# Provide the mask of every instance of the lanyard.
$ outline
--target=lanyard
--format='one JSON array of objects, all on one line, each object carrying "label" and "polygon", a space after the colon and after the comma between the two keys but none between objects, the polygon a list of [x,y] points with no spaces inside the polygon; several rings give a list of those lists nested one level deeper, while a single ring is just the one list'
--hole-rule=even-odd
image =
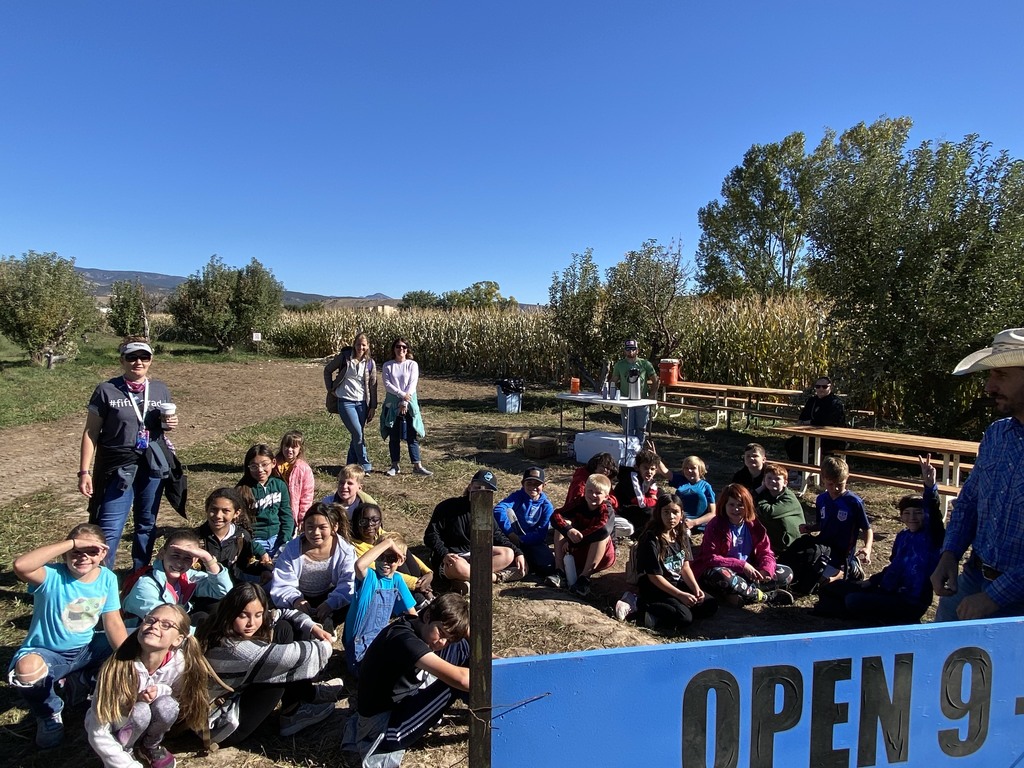
[{"label": "lanyard", "polygon": [[128,398],[131,403],[140,424],[144,427],[144,415],[148,409],[148,400],[149,382],[148,378],[145,384],[143,406],[141,412],[132,392],[128,388]]}]

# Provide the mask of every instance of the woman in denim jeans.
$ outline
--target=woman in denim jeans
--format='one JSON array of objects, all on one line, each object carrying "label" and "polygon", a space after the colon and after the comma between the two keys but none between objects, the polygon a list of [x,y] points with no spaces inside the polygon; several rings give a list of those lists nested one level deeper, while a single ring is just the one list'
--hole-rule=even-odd
[{"label": "woman in denim jeans", "polygon": [[370,347],[366,334],[358,333],[351,346],[345,348],[324,368],[324,379],[327,390],[335,393],[339,401],[339,415],[351,437],[345,464],[360,464],[367,473],[372,472],[372,464],[367,453],[364,430],[367,419],[372,419],[377,407],[377,373],[376,366],[370,354]]}]

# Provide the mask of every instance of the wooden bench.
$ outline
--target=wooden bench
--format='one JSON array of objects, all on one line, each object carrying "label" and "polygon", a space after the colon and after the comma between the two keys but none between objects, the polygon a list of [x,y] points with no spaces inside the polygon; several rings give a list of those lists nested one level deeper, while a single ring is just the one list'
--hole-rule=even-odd
[{"label": "wooden bench", "polygon": [[[716,415],[716,423],[709,427],[704,427],[705,430],[713,429],[719,425],[722,413],[736,413],[747,414],[750,410],[745,406],[720,405],[712,402],[696,403],[674,402],[659,400],[658,407],[666,409],[666,416],[671,419],[678,418],[683,410],[696,412],[698,428],[701,428],[701,413],[707,413]],[[672,410],[680,412],[673,414],[667,412]],[[727,417],[727,427],[731,426]]]},{"label": "wooden bench", "polygon": [[[846,450],[844,451],[836,451],[836,455],[857,457],[881,461],[904,463],[915,465],[919,464],[919,457],[900,454],[893,454],[876,451],[860,450]],[[961,462],[960,467],[961,471],[969,471],[973,469],[973,464]]]},{"label": "wooden bench", "polygon": [[[921,480],[907,480],[880,475],[850,472],[849,480],[879,484],[911,490],[922,491],[923,487]],[[939,484],[937,488],[940,496],[957,497],[962,487]]]}]

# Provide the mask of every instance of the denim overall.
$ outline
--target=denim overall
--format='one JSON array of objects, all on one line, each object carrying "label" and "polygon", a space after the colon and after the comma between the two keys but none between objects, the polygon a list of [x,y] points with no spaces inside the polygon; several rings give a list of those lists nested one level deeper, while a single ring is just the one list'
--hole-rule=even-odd
[{"label": "denim overall", "polygon": [[360,625],[356,627],[351,643],[347,645],[345,649],[347,666],[351,673],[356,674],[359,665],[369,646],[376,637],[389,624],[399,599],[399,593],[394,581],[402,576],[396,575],[391,578],[392,587],[379,587],[374,592],[367,610]]}]

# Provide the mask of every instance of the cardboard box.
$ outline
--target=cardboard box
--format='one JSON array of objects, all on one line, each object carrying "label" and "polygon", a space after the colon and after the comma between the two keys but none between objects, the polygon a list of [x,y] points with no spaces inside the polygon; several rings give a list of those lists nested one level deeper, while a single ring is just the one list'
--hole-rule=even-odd
[{"label": "cardboard box", "polygon": [[523,441],[524,455],[529,458],[546,458],[557,454],[558,450],[558,442],[556,438],[552,437],[539,436],[537,437],[531,437]]},{"label": "cardboard box", "polygon": [[503,449],[514,448],[523,445],[523,442],[530,437],[530,431],[526,428],[512,428],[495,431],[497,448]]}]

